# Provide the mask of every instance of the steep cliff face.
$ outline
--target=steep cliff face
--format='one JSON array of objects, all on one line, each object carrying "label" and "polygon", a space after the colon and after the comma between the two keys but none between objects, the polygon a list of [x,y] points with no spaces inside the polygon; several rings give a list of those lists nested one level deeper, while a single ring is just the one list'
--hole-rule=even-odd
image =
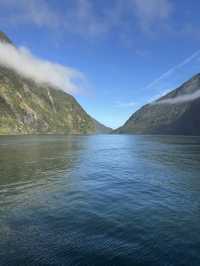
[{"label": "steep cliff face", "polygon": [[[108,133],[110,129],[99,123],[87,114],[75,99],[74,97],[62,91],[46,85],[40,85],[33,81],[23,77],[12,70],[0,65],[0,134],[70,134],[83,134]],[[4,33],[0,33],[0,41],[12,43]]]},{"label": "steep cliff face", "polygon": [[[146,105],[139,110],[131,116],[127,122],[120,128],[115,131],[116,133],[139,134],[161,134],[184,135],[200,135],[200,98],[197,97],[198,93],[200,94],[200,73],[178,88],[165,96],[159,99],[154,103]],[[193,100],[190,96],[195,94],[196,96]],[[185,99],[188,97],[188,100]]]}]

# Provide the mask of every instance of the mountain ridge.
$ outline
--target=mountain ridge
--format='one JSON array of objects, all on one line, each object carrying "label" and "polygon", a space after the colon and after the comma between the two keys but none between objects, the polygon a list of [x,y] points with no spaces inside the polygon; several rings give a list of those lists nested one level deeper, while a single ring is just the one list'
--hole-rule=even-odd
[{"label": "mountain ridge", "polygon": [[4,32],[0,31],[0,42],[12,44],[13,46],[13,43],[10,39]]},{"label": "mountain ridge", "polygon": [[[9,68],[0,64],[0,135],[43,134],[86,134],[109,133],[111,129],[98,122],[88,114],[76,100],[73,96],[63,91],[46,84],[40,84],[30,79],[26,78]],[[14,44],[12,42],[4,33],[0,32],[0,41],[4,43]]]},{"label": "mountain ridge", "polygon": [[[184,83],[176,89],[163,96],[154,102],[149,104],[144,105],[143,107],[138,110],[127,120],[123,126],[114,131],[114,133],[125,134],[139,134],[182,135],[200,135],[200,117],[197,115],[200,111],[200,97],[198,97],[192,100],[189,100],[189,97],[195,93],[200,93],[200,74],[197,74],[189,80]],[[186,99],[182,102],[181,99]]]}]

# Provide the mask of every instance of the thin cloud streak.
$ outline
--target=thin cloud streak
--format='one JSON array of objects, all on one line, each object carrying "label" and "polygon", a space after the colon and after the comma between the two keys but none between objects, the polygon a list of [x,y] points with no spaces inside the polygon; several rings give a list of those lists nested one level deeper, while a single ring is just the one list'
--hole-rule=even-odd
[{"label": "thin cloud streak", "polygon": [[30,51],[23,47],[16,49],[13,45],[5,43],[0,43],[0,65],[6,66],[6,67],[10,68],[15,71],[19,74],[26,78],[29,78],[36,82],[40,84],[47,84],[58,89],[62,90],[66,92],[73,93],[80,91],[82,85],[81,85],[84,81],[84,75],[80,72],[72,68],[64,66],[45,60],[43,60],[32,55]]},{"label": "thin cloud streak", "polygon": [[187,58],[183,61],[177,65],[173,67],[166,72],[164,73],[158,78],[153,81],[145,87],[143,88],[144,90],[149,89],[156,85],[160,82],[174,74],[176,71],[188,64],[194,59],[198,57],[200,54],[200,50],[198,50],[189,57]]}]

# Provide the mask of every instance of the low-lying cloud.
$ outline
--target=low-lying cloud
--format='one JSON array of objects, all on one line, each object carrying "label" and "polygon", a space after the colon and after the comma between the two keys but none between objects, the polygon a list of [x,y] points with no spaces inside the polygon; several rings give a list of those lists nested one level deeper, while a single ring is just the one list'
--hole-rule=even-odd
[{"label": "low-lying cloud", "polygon": [[152,103],[154,104],[176,104],[188,102],[193,101],[199,98],[200,98],[200,90],[197,91],[193,93],[189,94],[187,94],[183,95],[172,98],[160,100],[158,101]]},{"label": "low-lying cloud", "polygon": [[69,93],[74,93],[80,90],[84,79],[84,75],[80,72],[75,69],[58,64],[45,60],[40,59],[35,56],[27,49],[23,47],[16,49],[13,45],[6,43],[0,43],[0,64],[9,68],[15,71],[19,74],[26,78],[32,79],[34,81],[40,84],[47,84],[51,86]]}]

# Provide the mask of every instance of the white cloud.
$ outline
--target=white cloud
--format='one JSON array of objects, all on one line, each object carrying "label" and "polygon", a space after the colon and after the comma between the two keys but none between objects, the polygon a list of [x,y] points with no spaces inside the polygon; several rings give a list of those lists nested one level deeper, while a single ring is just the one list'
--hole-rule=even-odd
[{"label": "white cloud", "polygon": [[[122,0],[116,0],[99,6],[92,0],[67,0],[63,8],[64,9],[59,9],[59,5],[55,7],[51,3],[46,0],[0,0],[0,10],[4,10],[9,12],[3,12],[1,17],[0,22],[5,24],[12,23],[13,25],[24,24],[33,24],[39,27],[45,27],[51,29],[57,29],[83,35],[84,36],[95,36],[107,33],[116,28],[120,34],[125,31],[128,22],[129,26],[137,21],[143,30],[144,29],[150,28],[154,22],[159,22],[166,19],[170,16],[172,8],[171,7],[171,0],[126,0],[126,2]],[[155,27],[161,24],[154,24]]]},{"label": "white cloud", "polygon": [[135,8],[135,12],[137,17],[138,17],[140,25],[144,30],[149,30],[152,25],[152,24],[160,22],[169,18],[171,14],[172,10],[172,7],[171,0],[132,0]]},{"label": "white cloud", "polygon": [[152,102],[154,102],[158,99],[166,95],[172,91],[172,89],[168,89],[164,91],[155,95],[149,99],[150,104]]},{"label": "white cloud", "polygon": [[[30,1],[24,0],[1,0],[0,3],[0,8],[3,10],[8,11],[8,15],[7,12],[4,12],[6,17],[2,16],[1,20],[6,22],[8,23],[17,24],[32,23],[36,25],[36,26],[57,27],[60,23],[60,19],[59,14],[52,9],[45,0],[28,0]],[[9,16],[9,12],[11,12],[10,14]]]},{"label": "white cloud", "polygon": [[200,90],[197,91],[193,93],[180,96],[174,97],[175,98],[161,100],[153,103],[154,104],[158,105],[159,104],[176,104],[188,102],[193,101],[199,98],[200,98]]},{"label": "white cloud", "polygon": [[41,84],[47,84],[54,87],[58,89],[64,90],[66,92],[73,93],[79,91],[81,88],[81,83],[84,82],[84,75],[78,71],[72,68],[63,66],[59,64],[53,63],[52,62],[40,59],[31,54],[32,53],[23,47],[18,49],[13,46],[9,44],[0,42],[0,64],[8,67],[12,69],[24,77],[29,78]]},{"label": "white cloud", "polygon": [[[1,23],[7,23],[15,25],[22,24],[33,24],[38,27],[45,27],[51,29],[58,29],[61,31],[67,31],[84,35],[97,35],[109,31],[113,18],[111,14],[106,9],[101,11],[101,15],[95,12],[94,3],[89,0],[78,0],[68,1],[68,2],[63,9],[55,8],[49,3],[45,0],[0,0],[0,9],[9,11],[13,14],[9,15],[5,11],[6,16],[0,18]],[[12,12],[15,9],[15,13]]]},{"label": "white cloud", "polygon": [[[200,50],[195,51],[192,55],[188,57],[178,64],[174,66],[167,71],[162,74],[157,78],[151,82],[145,87],[141,90],[145,90],[157,87],[161,85],[166,87],[167,82],[170,78],[171,81],[181,69],[190,64],[194,62],[194,60],[198,60],[200,55]],[[155,101],[173,90],[171,89],[166,89],[162,92],[158,93],[149,99],[148,102],[152,103],[153,104],[170,104],[181,103],[191,101],[196,99],[200,97],[200,91],[193,93],[176,97],[172,99],[168,99],[160,101]]]}]

